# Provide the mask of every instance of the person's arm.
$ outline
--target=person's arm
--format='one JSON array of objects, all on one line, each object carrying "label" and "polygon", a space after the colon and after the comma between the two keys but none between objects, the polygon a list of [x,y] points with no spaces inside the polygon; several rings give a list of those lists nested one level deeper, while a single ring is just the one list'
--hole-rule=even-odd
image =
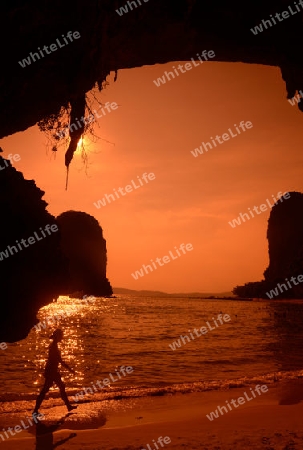
[{"label": "person's arm", "polygon": [[61,359],[61,365],[71,372],[72,373],[74,374],[75,372],[70,366]]},{"label": "person's arm", "polygon": [[63,367],[64,367],[72,373],[76,373],[75,372],[72,368],[71,369],[69,365],[62,360],[61,353],[59,353],[59,361]]}]

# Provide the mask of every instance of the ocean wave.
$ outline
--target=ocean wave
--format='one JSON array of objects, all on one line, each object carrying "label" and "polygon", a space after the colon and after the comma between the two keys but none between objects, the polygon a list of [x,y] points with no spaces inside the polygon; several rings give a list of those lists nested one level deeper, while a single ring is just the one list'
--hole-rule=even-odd
[{"label": "ocean wave", "polygon": [[[201,381],[186,383],[168,384],[160,386],[154,387],[139,386],[133,387],[134,386],[116,388],[108,387],[106,391],[99,392],[84,395],[83,399],[76,402],[80,404],[90,401],[119,400],[125,399],[156,396],[180,394],[184,394],[217,390],[229,390],[235,388],[245,387],[257,384],[263,384],[270,385],[279,382],[303,378],[303,370],[297,370],[299,371],[275,372],[252,377],[244,377],[232,379],[226,379],[206,381]],[[37,393],[22,394],[10,393],[0,395],[0,403],[6,402],[33,401],[37,398]],[[50,398],[55,399],[60,399],[60,394],[56,391],[51,393]],[[75,396],[80,390],[68,390],[68,397]]]}]

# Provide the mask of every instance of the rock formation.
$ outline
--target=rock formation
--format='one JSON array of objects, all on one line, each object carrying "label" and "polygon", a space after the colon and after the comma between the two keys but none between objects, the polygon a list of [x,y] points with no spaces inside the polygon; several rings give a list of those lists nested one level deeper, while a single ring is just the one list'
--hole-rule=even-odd
[{"label": "rock formation", "polygon": [[39,189],[32,180],[25,180],[22,174],[12,167],[10,161],[0,157],[0,196],[1,218],[0,251],[0,276],[1,292],[0,315],[0,342],[14,342],[26,337],[33,325],[37,323],[36,314],[41,307],[50,303],[61,294],[69,295],[78,290],[82,290],[87,295],[103,296],[112,294],[112,289],[106,277],[106,243],[102,235],[102,229],[94,218],[84,213],[71,211],[63,214],[57,220],[46,209],[47,203],[42,199],[44,192]]},{"label": "rock formation", "polygon": [[[60,294],[67,272],[67,263],[64,259],[60,247],[60,232],[45,233],[45,238],[41,232],[46,225],[56,225],[55,219],[46,209],[47,203],[41,199],[45,193],[36,186],[34,181],[25,180],[22,174],[12,167],[9,161],[0,157],[0,189],[1,223],[0,246],[1,301],[0,308],[0,341],[12,342],[24,338],[36,322],[36,314],[39,308],[49,303]],[[31,236],[36,242],[30,245],[28,240]],[[26,241],[22,245],[22,239]]]},{"label": "rock formation", "polygon": [[[273,14],[287,10],[284,0],[269,0],[265,2],[250,2],[248,9],[246,2],[206,2],[202,0],[162,0],[136,1],[138,7],[133,6],[124,14],[120,15],[115,11],[128,2],[124,0],[92,0],[88,3],[78,0],[73,1],[49,0],[40,3],[38,9],[35,2],[22,2],[18,0],[3,0],[0,5],[1,15],[4,19],[0,32],[1,57],[4,63],[0,76],[1,108],[0,115],[0,138],[24,130],[53,114],[58,114],[62,106],[71,105],[71,110],[77,114],[82,111],[85,94],[97,84],[100,88],[110,71],[181,60],[189,60],[204,49],[215,50],[215,61],[229,61],[263,64],[280,67],[286,88],[288,98],[293,97],[296,91],[303,90],[303,62],[301,57],[302,25],[302,12],[291,15],[281,23],[279,22],[256,34],[250,30]],[[45,50],[33,57],[29,56],[56,42],[58,38],[62,47],[47,54]],[[70,31],[78,31],[81,37],[66,44],[63,38]],[[74,134],[66,160],[71,157],[76,141]],[[30,64],[22,65],[18,62],[29,57]],[[302,109],[303,101],[297,106]]]},{"label": "rock formation", "polygon": [[[303,274],[303,194],[298,192],[290,192],[290,198],[282,202],[278,201],[272,208],[268,222],[268,229],[267,234],[269,253],[269,266],[264,272],[264,280],[257,282],[253,282],[247,283],[243,286],[237,286],[233,292],[237,295],[243,297],[255,297],[268,298],[265,293],[270,290],[276,288],[277,284],[285,283],[286,277],[289,281],[293,277]],[[291,287],[287,285],[287,290],[283,288],[275,298],[303,298],[303,283],[300,283],[296,286],[290,282]]]},{"label": "rock formation", "polygon": [[[0,31],[1,56],[3,65],[0,75],[1,108],[0,115],[0,138],[16,133],[45,120],[46,128],[64,107],[69,109],[71,119],[84,111],[85,94],[97,84],[100,89],[110,71],[181,60],[188,60],[205,49],[214,50],[216,55],[213,60],[265,64],[280,67],[286,88],[288,98],[293,97],[295,92],[303,89],[303,64],[301,56],[302,26],[302,12],[255,35],[250,30],[272,14],[286,10],[285,2],[281,0],[250,3],[248,11],[246,2],[205,2],[201,0],[153,0],[137,2],[137,6],[120,16],[115,10],[126,4],[126,0],[91,0],[87,3],[79,0],[46,0],[40,3],[15,0],[3,0],[0,4],[0,11],[3,21]],[[10,341],[24,337],[35,322],[36,311],[59,293],[67,281],[66,264],[60,249],[59,231],[0,262],[2,269],[1,285],[2,291],[0,340]],[[46,203],[40,199],[44,194],[31,182],[24,180],[22,174],[7,166],[0,174],[2,217],[3,226],[0,241],[2,251],[19,239],[25,238],[46,224],[55,224],[55,220],[45,209]],[[101,274],[105,277],[104,266],[105,262],[101,257],[99,273],[91,272],[95,290],[101,289]],[[79,135],[74,132],[67,153],[67,163],[71,160]],[[70,31],[80,33],[80,38],[67,44],[61,39]],[[49,53],[43,47],[57,43],[58,38],[63,46]],[[79,261],[71,270],[74,278],[81,265]],[[100,233],[95,234],[102,249]],[[65,248],[66,253],[72,255],[72,249]],[[103,279],[105,289],[112,290]],[[87,275],[82,283],[89,282]],[[303,103],[297,105],[302,110]],[[61,225],[65,227],[65,218]],[[277,271],[273,268],[274,277]]]},{"label": "rock formation", "polygon": [[267,281],[275,281],[279,279],[284,279],[289,276],[298,275],[293,271],[303,271],[303,265],[300,266],[299,262],[302,258],[303,242],[303,194],[298,192],[291,192],[289,199],[278,204],[272,208],[268,222],[268,228],[267,235],[270,261],[269,266],[264,272],[264,276]]},{"label": "rock formation", "polygon": [[112,295],[112,289],[109,282],[106,277],[106,267],[107,261],[106,244],[101,227],[95,218],[83,212],[73,211],[67,211],[57,217],[57,222],[59,226],[62,237],[62,248],[64,255],[69,259],[69,283],[67,289],[70,294],[77,291],[86,293],[84,294],[99,296]]}]

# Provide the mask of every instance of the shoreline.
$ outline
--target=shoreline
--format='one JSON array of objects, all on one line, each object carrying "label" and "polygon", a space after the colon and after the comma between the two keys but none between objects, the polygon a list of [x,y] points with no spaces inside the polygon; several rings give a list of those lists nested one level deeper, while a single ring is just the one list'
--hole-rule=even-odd
[{"label": "shoreline", "polygon": [[[210,422],[205,416],[228,401],[241,396],[246,389],[245,387],[222,391],[209,391],[201,393],[179,394],[174,396],[154,397],[122,400],[113,408],[112,401],[83,403],[78,407],[77,411],[66,418],[64,423],[53,433],[43,433],[38,437],[37,450],[48,450],[45,439],[52,439],[54,443],[67,438],[64,448],[99,450],[139,450],[148,448],[147,443],[154,450],[152,442],[160,437],[169,436],[172,442],[164,447],[172,450],[188,448],[190,449],[227,450],[259,449],[264,448],[280,449],[292,443],[300,444],[299,448],[303,448],[303,435],[301,421],[303,410],[303,380],[294,380],[290,382],[282,382],[269,386],[269,391],[248,403],[248,402]],[[4,450],[32,450],[36,438],[34,434],[37,430],[33,428],[2,443]],[[65,413],[65,408],[60,406],[51,409],[53,414],[47,413],[42,426],[49,427]],[[42,447],[42,437],[45,441]]]}]

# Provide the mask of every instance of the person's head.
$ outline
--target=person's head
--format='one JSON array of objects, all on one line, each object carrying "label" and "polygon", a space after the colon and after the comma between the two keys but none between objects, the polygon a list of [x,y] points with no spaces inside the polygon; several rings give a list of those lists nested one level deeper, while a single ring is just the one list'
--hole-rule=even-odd
[{"label": "person's head", "polygon": [[60,342],[63,338],[63,331],[60,329],[56,329],[50,337],[50,339],[52,339],[56,342]]}]

